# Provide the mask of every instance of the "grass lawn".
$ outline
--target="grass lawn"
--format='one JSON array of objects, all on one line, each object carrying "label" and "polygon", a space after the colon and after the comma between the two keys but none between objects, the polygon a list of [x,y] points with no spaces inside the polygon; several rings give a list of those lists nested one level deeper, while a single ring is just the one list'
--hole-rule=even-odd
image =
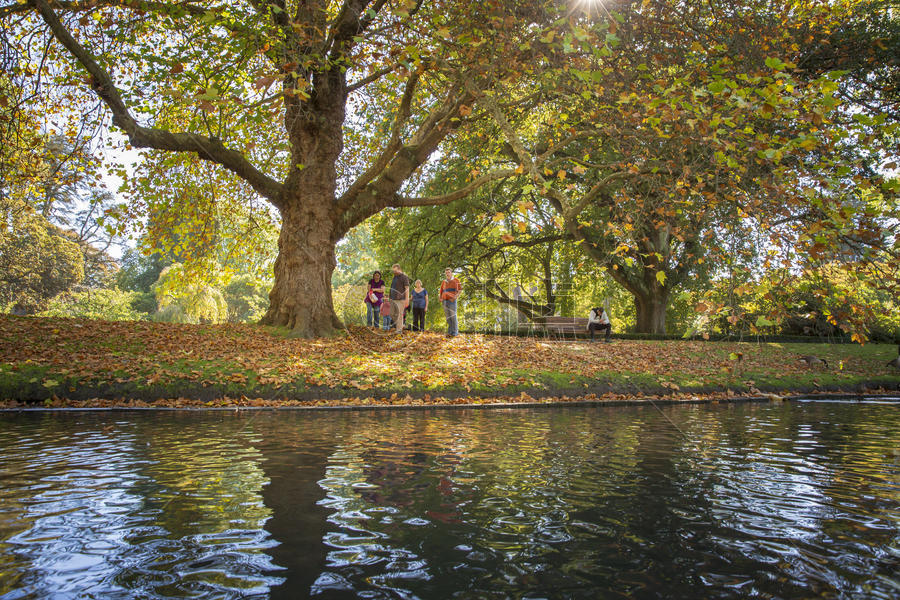
[{"label": "grass lawn", "polygon": [[[884,366],[897,353],[896,346],[614,340],[611,344],[471,335],[451,339],[437,333],[389,335],[356,326],[331,339],[293,340],[282,330],[249,325],[184,325],[144,322],[117,322],[4,316],[0,318],[0,397],[7,406],[42,402],[48,405],[219,405],[339,404],[465,402],[566,397],[621,398],[651,396],[687,399],[698,395],[774,393],[900,388],[900,371]],[[828,359],[829,368],[808,367],[797,359],[807,353]]]}]

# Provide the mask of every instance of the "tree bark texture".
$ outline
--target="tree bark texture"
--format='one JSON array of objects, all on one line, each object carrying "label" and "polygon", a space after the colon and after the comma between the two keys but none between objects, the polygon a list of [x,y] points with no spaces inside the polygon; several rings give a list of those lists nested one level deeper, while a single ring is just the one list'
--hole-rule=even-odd
[{"label": "tree bark texture", "polygon": [[634,294],[634,298],[636,313],[636,333],[666,334],[666,311],[668,303],[668,291],[661,293],[639,294]]},{"label": "tree bark texture", "polygon": [[299,337],[315,337],[328,335],[341,326],[333,307],[331,284],[332,275],[336,266],[335,245],[343,232],[336,231],[331,210],[333,195],[329,196],[323,191],[323,195],[287,203],[282,210],[282,224],[278,245],[278,254],[274,267],[274,283],[269,295],[270,306],[261,324],[288,327]]}]

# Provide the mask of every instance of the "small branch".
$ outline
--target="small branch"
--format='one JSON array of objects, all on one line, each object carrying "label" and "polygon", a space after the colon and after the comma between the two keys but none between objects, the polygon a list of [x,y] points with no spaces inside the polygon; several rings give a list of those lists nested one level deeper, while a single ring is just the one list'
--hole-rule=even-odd
[{"label": "small branch", "polygon": [[492,259],[497,254],[502,252],[506,247],[515,247],[529,249],[539,245],[548,244],[564,239],[564,235],[551,235],[538,238],[533,238],[529,240],[523,241],[515,239],[511,242],[507,242],[489,249],[483,254],[478,257],[473,263],[477,270],[484,261]]},{"label": "small branch", "polygon": [[589,130],[575,132],[557,144],[547,150],[537,157],[536,161],[538,164],[542,164],[555,154],[563,149],[573,142],[581,138],[595,135],[596,132]]},{"label": "small branch", "polygon": [[347,86],[348,93],[355,91],[379,79],[395,70],[399,65],[399,63],[395,63],[390,66],[376,71],[364,78]]},{"label": "small branch", "polygon": [[426,197],[407,197],[395,196],[393,201],[387,206],[396,207],[431,206],[447,204],[453,201],[464,197],[479,187],[489,182],[510,177],[516,174],[515,170],[508,169],[486,174],[474,180],[469,184],[451,193],[440,196]]}]

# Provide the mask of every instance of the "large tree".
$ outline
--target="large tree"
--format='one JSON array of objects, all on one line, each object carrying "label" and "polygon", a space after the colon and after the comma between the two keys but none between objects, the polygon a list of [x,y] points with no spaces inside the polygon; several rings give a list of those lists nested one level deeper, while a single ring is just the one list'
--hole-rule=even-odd
[{"label": "large tree", "polygon": [[91,98],[99,98],[132,147],[191,154],[221,166],[278,209],[282,221],[266,324],[286,326],[303,336],[328,334],[338,324],[330,292],[335,243],[352,227],[384,208],[449,202],[491,178],[478,179],[440,198],[415,197],[415,177],[444,139],[463,124],[472,104],[472,82],[482,90],[518,71],[521,36],[534,18],[543,18],[542,7],[534,3],[491,0],[474,4],[460,0],[224,0],[213,2],[27,0],[0,5],[0,19],[18,56],[17,71],[67,92],[43,97],[60,119],[78,117]]}]

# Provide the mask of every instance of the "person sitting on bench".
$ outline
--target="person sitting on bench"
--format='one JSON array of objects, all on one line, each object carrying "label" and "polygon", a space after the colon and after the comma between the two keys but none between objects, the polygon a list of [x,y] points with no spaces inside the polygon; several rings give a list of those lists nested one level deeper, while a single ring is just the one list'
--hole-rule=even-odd
[{"label": "person sitting on bench", "polygon": [[610,342],[611,334],[611,325],[607,314],[602,307],[592,308],[590,312],[588,322],[588,329],[590,333],[590,340],[594,342],[594,331],[605,331],[605,342]]}]

